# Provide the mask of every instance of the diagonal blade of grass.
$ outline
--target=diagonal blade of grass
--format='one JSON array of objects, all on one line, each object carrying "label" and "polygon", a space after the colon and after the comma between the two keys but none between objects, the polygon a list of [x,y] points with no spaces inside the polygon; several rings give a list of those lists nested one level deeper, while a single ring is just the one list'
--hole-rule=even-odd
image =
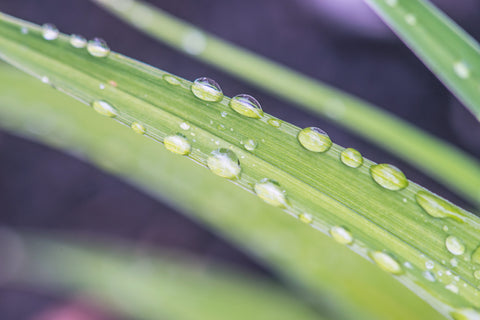
[{"label": "diagonal blade of grass", "polygon": [[[329,300],[327,305],[345,315],[342,319],[378,319],[413,320],[438,319],[443,318],[407,289],[359,256],[306,225],[292,221],[291,217],[282,214],[280,209],[267,205],[251,194],[238,192],[237,187],[197,166],[192,166],[189,160],[170,153],[153,141],[131,133],[129,129],[97,115],[74,100],[48,88],[37,80],[0,64],[0,126],[14,133],[19,134],[67,151],[128,180],[154,196],[167,202],[231,240],[267,264],[286,279],[307,289],[314,296]],[[29,94],[24,94],[27,87]]]},{"label": "diagonal blade of grass", "polygon": [[0,255],[6,263],[5,267],[17,264],[19,251],[12,251],[21,247],[24,255],[21,265],[16,267],[13,277],[8,282],[46,285],[50,288],[69,289],[75,292],[85,293],[113,309],[136,319],[151,320],[162,318],[183,320],[204,319],[221,320],[225,319],[240,320],[248,319],[283,320],[294,319],[304,320],[323,319],[320,315],[311,308],[288,293],[283,288],[264,279],[218,266],[208,266],[202,265],[192,257],[184,256],[174,252],[163,252],[159,255],[145,250],[141,253],[117,242],[113,245],[98,241],[82,241],[60,236],[44,236],[36,234],[19,235],[4,231],[0,236],[4,240],[0,246]]},{"label": "diagonal blade of grass", "polygon": [[[201,165],[209,166],[212,172],[229,179],[237,185],[251,192],[255,191],[259,197],[327,234],[332,233],[338,241],[348,244],[353,251],[377,264],[444,314],[461,307],[480,308],[479,291],[476,285],[476,248],[480,243],[478,231],[480,224],[478,217],[452,205],[402,177],[395,169],[375,166],[367,159],[357,170],[346,166],[339,160],[343,148],[334,144],[324,154],[309,151],[298,142],[299,128],[263,113],[255,120],[229,110],[230,99],[225,97],[219,102],[204,102],[213,95],[211,89],[195,93],[206,98],[198,99],[192,93],[192,83],[182,79],[171,80],[172,75],[115,53],[103,58],[93,57],[86,51],[70,46],[69,38],[63,35],[49,42],[40,28],[2,14],[0,21],[0,56],[6,61],[45,80],[57,88],[72,95],[93,106],[96,111],[129,126],[141,124],[142,133],[158,141],[165,141],[167,149],[184,154]],[[249,139],[257,140],[259,145],[254,151],[244,147],[242,142]],[[423,274],[431,269],[439,274],[435,281]],[[456,255],[466,257],[455,261],[453,269],[449,263]],[[273,120],[280,123],[274,126],[268,124]],[[115,84],[101,87],[103,82]],[[388,189],[402,189],[395,192]]]},{"label": "diagonal blade of grass", "polygon": [[479,89],[480,79],[480,48],[477,42],[443,13],[428,1],[422,0],[365,0],[377,13],[399,36],[438,78],[456,95],[478,120],[480,120],[480,93]]},{"label": "diagonal blade of grass", "polygon": [[475,204],[480,205],[480,162],[457,148],[365,102],[257,55],[246,50],[223,41],[146,3],[132,0],[92,0],[132,25],[175,48],[188,53],[199,59],[296,104],[301,107],[328,118],[382,147],[398,157],[416,166],[466,197]]}]

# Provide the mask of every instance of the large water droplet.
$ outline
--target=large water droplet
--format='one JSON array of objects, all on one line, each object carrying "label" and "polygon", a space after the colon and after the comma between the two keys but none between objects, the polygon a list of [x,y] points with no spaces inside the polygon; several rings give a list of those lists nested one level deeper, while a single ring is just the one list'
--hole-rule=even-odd
[{"label": "large water droplet", "polygon": [[217,102],[223,99],[223,93],[218,83],[211,79],[206,77],[202,77],[195,80],[191,86],[191,90],[196,97],[202,100],[212,102]]},{"label": "large water droplet", "polygon": [[173,153],[181,155],[188,155],[191,151],[191,146],[188,140],[183,136],[179,134],[176,135],[168,136],[164,138],[164,144],[166,149]]},{"label": "large water droplet", "polygon": [[110,49],[107,44],[103,39],[99,38],[93,38],[95,39],[89,41],[87,47],[88,52],[93,56],[98,57],[105,57],[110,53]]},{"label": "large water droplet", "polygon": [[232,151],[228,149],[224,148],[219,148],[221,149],[214,150],[208,158],[207,160],[207,164],[210,170],[215,174],[222,177],[230,179],[235,179],[240,175],[241,169],[240,163],[238,158],[236,154]]},{"label": "large water droplet", "polygon": [[329,232],[334,240],[341,244],[343,244],[347,245],[352,243],[353,241],[353,236],[351,232],[345,228],[340,226],[335,226],[331,228]]},{"label": "large water droplet", "polygon": [[330,149],[332,142],[326,132],[316,127],[308,127],[303,129],[299,132],[297,137],[301,145],[306,149],[313,152],[324,152]]},{"label": "large water droplet", "polygon": [[257,143],[256,141],[252,139],[248,139],[244,144],[245,149],[249,151],[253,151],[257,147]]},{"label": "large water droplet", "polygon": [[478,310],[470,309],[464,308],[466,309],[459,309],[452,312],[451,311],[451,316],[452,316],[454,320],[480,320],[480,313]]},{"label": "large water droplet", "polygon": [[450,218],[454,219],[458,221],[463,221],[463,214],[457,207],[442,199],[426,191],[421,190],[417,193],[415,197],[417,202],[422,208],[425,212],[432,216],[436,218]]},{"label": "large water droplet", "polygon": [[447,236],[445,243],[447,250],[451,253],[455,255],[462,255],[465,251],[465,246],[461,240],[454,236],[449,236],[448,238]]},{"label": "large water droplet", "polygon": [[348,148],[343,150],[340,156],[341,161],[346,165],[353,168],[357,168],[361,166],[363,163],[363,158],[360,152],[355,149],[351,148]]},{"label": "large water droplet", "polygon": [[44,39],[47,40],[53,40],[57,39],[59,35],[59,31],[56,27],[55,25],[48,23],[42,25],[42,34]]},{"label": "large water droplet", "polygon": [[232,109],[238,113],[247,117],[254,118],[259,118],[264,115],[261,107],[258,101],[253,97],[249,95],[245,94],[239,94],[230,100],[229,104]]},{"label": "large water droplet", "polygon": [[102,115],[113,118],[117,116],[118,114],[117,110],[112,106],[108,103],[102,100],[97,100],[92,103],[92,107],[93,107],[95,111]]},{"label": "large water droplet", "polygon": [[385,188],[394,191],[403,189],[408,186],[408,181],[402,171],[396,167],[392,165],[388,164],[378,164],[370,167],[370,172],[372,177],[376,183]]},{"label": "large water droplet", "polygon": [[471,258],[472,262],[479,264],[480,264],[480,246],[476,248],[472,254]]},{"label": "large water droplet", "polygon": [[255,184],[254,189],[255,193],[264,201],[269,204],[276,207],[285,208],[288,204],[285,191],[281,187],[278,182],[267,178],[265,178]]},{"label": "large water droplet", "polygon": [[146,131],[145,127],[141,124],[137,122],[133,122],[131,125],[132,130],[136,133],[142,135],[146,133]]},{"label": "large water droplet", "polygon": [[78,48],[84,48],[87,44],[87,40],[83,36],[76,34],[72,34],[70,37],[70,43],[73,47]]},{"label": "large water droplet", "polygon": [[371,253],[371,256],[375,263],[383,270],[393,274],[401,274],[403,271],[401,265],[392,257],[388,254],[380,251],[375,251]]}]

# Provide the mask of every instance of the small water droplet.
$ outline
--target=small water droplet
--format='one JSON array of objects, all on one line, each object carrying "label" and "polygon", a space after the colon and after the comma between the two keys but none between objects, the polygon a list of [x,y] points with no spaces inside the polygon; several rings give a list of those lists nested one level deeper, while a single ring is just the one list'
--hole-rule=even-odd
[{"label": "small water droplet", "polygon": [[298,215],[298,219],[302,222],[306,224],[311,224],[313,220],[313,216],[307,213],[302,213]]},{"label": "small water droplet", "polygon": [[70,43],[73,47],[78,48],[83,48],[87,45],[87,41],[86,38],[80,35],[76,34],[72,34],[70,37]]},{"label": "small water droplet", "polygon": [[379,251],[375,251],[371,253],[371,257],[378,266],[383,270],[390,273],[395,274],[401,274],[403,271],[401,266],[393,257],[386,253]]},{"label": "small water droplet", "polygon": [[447,236],[445,243],[447,250],[451,253],[455,255],[462,255],[465,251],[465,246],[461,240],[454,236],[449,236],[448,238]]},{"label": "small water droplet", "polygon": [[99,89],[103,90],[104,88],[105,90],[105,85],[102,83],[99,84]]},{"label": "small water droplet", "polygon": [[264,115],[261,107],[258,101],[253,97],[249,95],[245,94],[239,94],[234,97],[230,100],[229,104],[232,109],[238,113],[247,117],[254,118],[259,118]]},{"label": "small water droplet", "polygon": [[42,34],[44,39],[47,40],[53,40],[57,39],[59,35],[59,31],[56,27],[55,25],[48,23],[42,25]]},{"label": "small water droplet", "polygon": [[432,272],[428,271],[427,271],[423,272],[424,279],[425,277],[428,281],[432,282],[435,282],[436,280],[435,276]]},{"label": "small water droplet", "polygon": [[49,78],[47,76],[43,76],[41,79],[42,83],[49,84],[50,82]]},{"label": "small water droplet", "polygon": [[478,310],[470,309],[464,308],[466,309],[459,309],[454,311],[450,314],[453,318],[455,320],[480,320],[480,313]]},{"label": "small water droplet", "polygon": [[221,131],[225,130],[225,125],[221,124],[220,123],[217,127],[217,129]]},{"label": "small water droplet", "polygon": [[301,130],[298,134],[297,138],[302,146],[306,149],[313,152],[324,152],[330,149],[332,145],[332,141],[326,132],[316,127],[308,127]]},{"label": "small water droplet", "polygon": [[132,130],[138,134],[140,134],[142,135],[146,133],[146,131],[145,127],[141,124],[137,122],[133,122],[131,125]]},{"label": "small water droplet", "polygon": [[218,83],[211,79],[206,77],[202,77],[195,80],[191,86],[191,90],[196,97],[202,100],[212,102],[217,102],[223,99],[223,93]]},{"label": "small water droplet", "polygon": [[429,270],[433,269],[434,267],[434,262],[432,261],[426,261],[425,263],[425,267]]},{"label": "small water droplet", "polygon": [[396,167],[392,165],[388,164],[378,164],[370,167],[370,173],[375,182],[384,188],[395,191],[403,189],[407,187],[409,183],[402,171]]},{"label": "small water droplet", "polygon": [[92,102],[92,106],[96,112],[102,115],[113,118],[117,116],[118,114],[116,109],[108,103],[104,101],[100,100],[99,100]]},{"label": "small water droplet", "polygon": [[407,262],[404,263],[404,266],[409,269],[413,269],[413,267],[411,263],[407,261]]},{"label": "small water droplet", "polygon": [[415,25],[417,21],[415,16],[412,14],[406,14],[404,18],[405,18],[406,23],[413,26],[414,25]]},{"label": "small water droplet", "polygon": [[188,155],[191,151],[191,146],[188,140],[183,136],[179,134],[175,135],[173,135],[165,137],[163,142],[166,149],[171,152],[176,154],[183,155]]},{"label": "small water droplet", "polygon": [[28,34],[29,32],[28,28],[26,27],[21,27],[20,31],[21,31],[22,34]]},{"label": "small water droplet", "polygon": [[361,166],[363,163],[363,158],[360,152],[359,152],[355,149],[351,148],[347,148],[342,151],[340,158],[343,163],[348,166],[353,168],[357,168]]},{"label": "small water droplet", "polygon": [[480,280],[480,270],[478,270],[474,272],[474,275],[475,279]]},{"label": "small water droplet", "polygon": [[254,189],[255,193],[265,202],[273,206],[282,208],[286,208],[288,204],[285,191],[281,187],[277,181],[271,179],[265,178],[255,184]]},{"label": "small water droplet", "polygon": [[471,258],[472,262],[477,263],[475,264],[480,264],[480,246],[476,248],[472,254]]},{"label": "small water droplet", "polygon": [[221,117],[223,117],[223,118],[227,117],[228,113],[226,111],[222,111],[221,113]]},{"label": "small water droplet", "polygon": [[193,29],[188,31],[185,34],[182,39],[182,46],[185,52],[192,55],[196,55],[200,54],[205,50],[207,43],[205,35],[201,31]]},{"label": "small water droplet", "polygon": [[329,232],[334,240],[341,244],[343,244],[347,245],[352,243],[353,241],[353,236],[351,232],[345,228],[340,226],[333,226],[329,231]]},{"label": "small water droplet", "polygon": [[256,141],[252,139],[248,139],[244,144],[245,149],[249,151],[251,151],[255,150],[257,146],[257,142]]},{"label": "small water droplet", "polygon": [[458,261],[454,258],[453,257],[450,261],[450,263],[453,267],[457,267],[458,265]]},{"label": "small water droplet", "polygon": [[458,61],[454,63],[453,67],[454,71],[459,78],[465,79],[469,77],[470,75],[470,69],[467,64],[463,61]]},{"label": "small water droplet", "polygon": [[172,75],[166,74],[164,76],[163,74],[163,79],[168,83],[176,86],[181,84],[180,80]]},{"label": "small water droplet", "polygon": [[214,150],[208,158],[207,160],[207,164],[210,170],[215,174],[221,177],[231,179],[235,179],[239,177],[241,170],[240,162],[236,154],[231,150],[224,148],[219,148],[221,149]]},{"label": "small water droplet", "polygon": [[447,285],[446,284],[445,288],[450,291],[456,294],[458,294],[459,290],[459,288],[453,283],[451,283]]},{"label": "small water droplet", "polygon": [[190,125],[188,124],[189,123],[183,122],[180,124],[180,128],[184,130],[188,130],[190,129]]},{"label": "small water droplet", "polygon": [[105,57],[110,53],[110,49],[107,44],[103,39],[99,38],[93,38],[95,39],[89,41],[87,45],[87,49],[89,53],[93,56],[98,57]]},{"label": "small water droplet", "polygon": [[464,220],[462,212],[457,207],[442,199],[426,191],[421,190],[417,193],[415,197],[417,202],[422,208],[425,212],[432,216],[436,218],[451,218],[458,221],[462,222]]},{"label": "small water droplet", "polygon": [[442,228],[443,231],[448,232],[449,229],[447,225],[444,225]]},{"label": "small water droplet", "polygon": [[281,121],[278,119],[276,119],[272,118],[268,120],[267,123],[273,127],[278,128],[281,126]]}]

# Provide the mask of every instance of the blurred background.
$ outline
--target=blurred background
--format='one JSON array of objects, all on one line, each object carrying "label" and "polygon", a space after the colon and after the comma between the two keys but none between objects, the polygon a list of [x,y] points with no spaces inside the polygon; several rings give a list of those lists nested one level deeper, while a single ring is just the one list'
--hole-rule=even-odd
[{"label": "blurred background", "polygon": [[[362,2],[357,0],[147,0],[152,4],[205,30],[308,75],[344,90],[383,108],[434,135],[455,145],[480,159],[480,125],[424,66]],[[0,226],[9,228],[30,227],[74,233],[119,237],[140,246],[180,249],[194,254],[205,266],[220,261],[237,265],[254,273],[276,280],[273,274],[223,239],[169,207],[142,193],[126,183],[66,154],[0,131]],[[326,130],[337,144],[356,148],[373,161],[391,163],[401,168],[409,178],[460,205],[470,209],[470,204],[413,168],[380,149],[323,119],[316,118],[230,76],[169,48],[133,29],[86,0],[1,0],[0,11],[40,24],[52,22],[64,33],[78,33],[90,38],[98,36],[105,39],[113,50],[191,80],[203,76],[211,77],[220,83],[226,95],[232,96],[238,93],[249,93],[260,101],[265,111],[300,127],[317,126]],[[89,306],[77,299],[63,297],[26,286],[0,286],[0,319],[5,320],[50,320],[127,319]],[[436,0],[436,4],[453,18],[475,38],[480,39],[480,2],[473,0]]]}]

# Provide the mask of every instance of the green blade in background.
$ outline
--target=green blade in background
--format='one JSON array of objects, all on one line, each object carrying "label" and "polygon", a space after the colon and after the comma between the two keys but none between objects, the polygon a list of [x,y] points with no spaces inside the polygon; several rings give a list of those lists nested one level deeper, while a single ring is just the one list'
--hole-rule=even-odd
[{"label": "green blade in background", "polygon": [[121,177],[148,193],[181,210],[194,219],[201,222],[253,255],[295,286],[300,285],[312,294],[312,299],[327,299],[333,310],[344,313],[343,319],[412,320],[443,319],[438,313],[395,280],[346,248],[332,241],[322,234],[282,213],[279,209],[269,206],[250,194],[238,191],[237,187],[199,167],[191,165],[190,161],[170,153],[153,141],[131,133],[129,129],[100,116],[76,101],[53,90],[36,80],[1,64],[0,69],[0,126],[9,131],[66,151]]},{"label": "green blade in background", "polygon": [[[377,13],[423,62],[464,104],[479,121],[480,119],[480,47],[474,39],[431,3],[425,0],[365,0]],[[480,197],[477,188],[477,199]]]},{"label": "green blade in background", "polygon": [[132,248],[118,241],[113,243],[99,240],[80,241],[70,236],[48,235],[33,233],[17,234],[7,230],[0,230],[0,260],[5,261],[3,270],[15,266],[10,279],[5,279],[10,283],[41,285],[51,289],[68,289],[75,294],[81,293],[99,303],[135,319],[150,320],[164,319],[181,320],[246,320],[289,320],[294,319],[303,320],[326,319],[282,287],[262,278],[222,266],[203,264],[191,257],[168,251],[158,253],[148,248]]},{"label": "green blade in background", "polygon": [[190,54],[196,58],[244,80],[271,93],[319,115],[326,117],[387,150],[398,157],[410,163],[449,187],[455,190],[474,203],[480,205],[480,162],[458,148],[440,140],[431,135],[372,105],[269,60],[211,35],[146,3],[130,0],[92,0],[129,23],[172,47]]}]

